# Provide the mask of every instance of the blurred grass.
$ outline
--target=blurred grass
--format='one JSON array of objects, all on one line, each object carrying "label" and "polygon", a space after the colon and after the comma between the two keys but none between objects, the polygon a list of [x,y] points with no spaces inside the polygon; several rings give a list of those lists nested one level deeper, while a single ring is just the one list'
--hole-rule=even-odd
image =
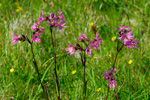
[{"label": "blurred grass", "polygon": [[[119,25],[123,25],[130,26],[133,31],[134,36],[139,40],[138,46],[141,50],[123,48],[121,52],[118,57],[116,65],[117,70],[115,76],[118,86],[114,92],[111,90],[109,97],[110,100],[114,99],[114,93],[118,93],[120,100],[150,100],[150,74],[150,26],[150,0],[81,0],[83,1],[75,0],[45,0],[48,2],[44,2],[41,0],[25,0],[21,1],[17,0],[0,0],[0,7],[0,54],[0,99],[31,99],[42,99],[42,89],[38,83],[37,76],[33,67],[32,60],[32,56],[30,51],[30,47],[27,42],[20,42],[14,45],[9,45],[11,44],[12,34],[15,33],[18,35],[25,34],[30,38],[32,37],[31,26],[37,19],[40,15],[40,13],[43,9],[45,15],[49,15],[51,12],[56,13],[59,11],[63,11],[66,20],[66,24],[67,28],[65,28],[62,35],[59,31],[55,31],[57,49],[56,51],[57,57],[58,73],[60,81],[61,91],[61,96],[62,100],[79,100],[82,98],[83,76],[83,68],[77,54],[74,56],[66,55],[65,49],[69,43],[75,45],[78,37],[81,33],[85,33],[87,37],[94,38],[94,34],[90,28],[89,23],[93,22],[100,34],[100,36],[103,40],[103,44],[100,49],[93,52],[92,56],[88,56],[87,62],[86,75],[86,80],[88,80],[87,91],[87,100],[94,100],[105,99],[107,91],[107,81],[104,80],[102,72],[111,68],[116,52],[116,47],[117,41],[112,42],[111,39],[115,35],[118,39],[118,35],[116,29]],[[34,51],[40,69],[40,73],[43,80],[43,84],[48,88],[49,95],[52,100],[56,99],[55,83],[54,72],[53,73],[54,66],[52,54],[52,48],[50,39],[50,33],[48,27],[47,27],[44,33],[41,37],[42,43],[40,44],[34,44]],[[22,11],[16,12],[17,7],[22,7]],[[133,63],[129,66],[128,61],[133,59]],[[14,67],[14,71],[12,74],[9,70]],[[77,71],[74,75],[72,73],[73,69]],[[101,88],[100,92],[95,91],[99,88]],[[20,68],[21,65],[24,68]]]}]

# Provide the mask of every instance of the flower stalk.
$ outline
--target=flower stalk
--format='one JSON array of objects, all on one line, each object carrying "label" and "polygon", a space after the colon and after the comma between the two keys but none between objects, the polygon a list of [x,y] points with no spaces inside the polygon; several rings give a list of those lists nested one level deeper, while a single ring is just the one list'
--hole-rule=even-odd
[{"label": "flower stalk", "polygon": [[83,77],[83,100],[85,99],[86,95],[86,87],[87,81],[85,81],[85,70],[86,64],[85,66],[86,60],[86,55],[85,54],[86,52],[84,50],[84,54],[83,58],[81,54],[81,59],[84,70]]},{"label": "flower stalk", "polygon": [[107,100],[110,88],[108,83],[108,87],[107,94],[105,100]]},{"label": "flower stalk", "polygon": [[119,49],[119,41],[117,44],[117,51],[114,62],[113,66],[113,70],[115,68],[115,64],[117,59],[117,57],[119,53],[122,49],[124,47],[124,43]]},{"label": "flower stalk", "polygon": [[55,66],[54,69],[55,76],[56,86],[56,91],[58,100],[62,100],[60,98],[60,93],[59,80],[58,76],[57,71],[56,59],[56,55],[54,43],[53,36],[52,27],[50,25],[51,38],[51,40],[53,48],[53,57]]},{"label": "flower stalk", "polygon": [[91,55],[92,53],[92,48],[96,50],[98,50],[100,46],[101,43],[102,45],[102,40],[99,38],[97,37],[99,36],[98,32],[97,32],[94,39],[90,42],[89,41],[90,39],[89,38],[85,38],[84,34],[81,34],[81,37],[80,35],[78,40],[82,42],[85,46],[85,48],[80,46],[80,44],[76,43],[76,47],[75,48],[72,44],[68,45],[69,47],[65,50],[68,51],[67,54],[73,55],[77,49],[78,51],[79,49],[80,53],[81,60],[83,67],[83,100],[86,98],[86,89],[87,81],[85,81],[85,72],[86,64],[85,66],[86,60],[86,54],[87,54]]},{"label": "flower stalk", "polygon": [[45,89],[43,84],[42,84],[40,75],[37,63],[35,59],[34,53],[33,50],[33,45],[31,41],[27,38],[28,43],[31,45],[31,49],[33,62],[36,72],[38,76],[38,80],[39,80],[41,86],[45,96],[44,96],[46,100],[48,100],[48,95]]}]

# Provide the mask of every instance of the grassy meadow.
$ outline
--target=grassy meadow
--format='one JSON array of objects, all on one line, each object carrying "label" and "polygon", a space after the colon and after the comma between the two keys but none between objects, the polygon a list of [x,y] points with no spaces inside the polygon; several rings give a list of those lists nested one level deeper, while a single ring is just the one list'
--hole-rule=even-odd
[{"label": "grassy meadow", "polygon": [[[55,37],[54,40],[56,48],[57,71],[59,79],[60,91],[60,96],[62,100],[83,100],[83,68],[79,53],[77,52],[73,55],[66,54],[66,49],[68,44],[73,44],[80,43],[77,38],[83,33],[85,33],[86,37],[94,38],[95,34],[91,28],[91,23],[99,32],[99,36],[103,41],[103,42],[99,50],[93,50],[92,56],[87,55],[85,78],[87,81],[86,100],[105,100],[107,93],[107,89],[108,81],[104,79],[103,74],[106,71],[112,68],[115,58],[117,46],[117,42],[119,37],[118,31],[115,29],[121,25],[130,26],[134,36],[138,41],[139,50],[135,48],[132,49],[124,47],[118,56],[115,67],[117,69],[114,75],[116,82],[118,85],[115,90],[111,89],[108,96],[108,100],[116,100],[114,94],[118,94],[120,100],[150,100],[150,36],[150,0],[0,0],[0,71],[0,100],[44,100],[43,93],[40,83],[32,61],[32,57],[31,48],[27,41],[21,43],[20,41],[13,45],[11,45],[13,36],[11,35],[14,33],[21,37],[22,33],[32,39],[32,32],[31,27],[33,23],[38,21],[38,17],[41,15],[41,11],[44,11],[44,16],[48,16],[52,12],[58,15],[58,11],[63,11],[66,20],[65,22],[67,27],[64,28],[62,34],[58,29],[54,30]],[[38,65],[42,83],[44,84],[50,100],[57,100],[57,96],[55,86],[54,62],[53,57],[53,51],[51,43],[51,37],[49,27],[43,23],[40,25],[45,28],[44,33],[40,35],[41,43],[33,43],[33,51]]]}]

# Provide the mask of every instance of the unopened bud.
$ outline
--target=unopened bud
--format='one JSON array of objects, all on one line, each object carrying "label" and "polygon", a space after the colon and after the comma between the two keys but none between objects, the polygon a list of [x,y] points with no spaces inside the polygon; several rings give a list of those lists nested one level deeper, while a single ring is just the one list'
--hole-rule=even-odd
[{"label": "unopened bud", "polygon": [[118,94],[114,94],[114,95],[116,99],[117,100],[119,100],[119,98]]},{"label": "unopened bud", "polygon": [[79,47],[81,46],[77,43],[76,42],[77,47]]}]

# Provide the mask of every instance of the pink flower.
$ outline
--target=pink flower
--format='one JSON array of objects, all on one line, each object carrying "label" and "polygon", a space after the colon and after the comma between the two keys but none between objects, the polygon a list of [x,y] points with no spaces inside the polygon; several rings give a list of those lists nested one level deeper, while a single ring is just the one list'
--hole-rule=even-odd
[{"label": "pink flower", "polygon": [[68,44],[69,47],[65,50],[68,51],[67,54],[71,53],[69,54],[72,55],[75,53],[75,48],[71,43],[69,46]]},{"label": "pink flower", "polygon": [[83,40],[84,38],[84,34],[81,34],[81,37],[80,35],[78,40]]},{"label": "pink flower", "polygon": [[114,91],[115,87],[117,87],[117,82],[116,84],[115,80],[111,80],[110,82],[109,80],[109,88],[112,88]]},{"label": "pink flower", "polygon": [[19,39],[17,35],[15,34],[13,34],[14,38],[12,40],[11,45],[15,44]]},{"label": "pink flower", "polygon": [[113,77],[113,73],[116,71],[116,67],[115,69],[112,69],[108,71],[107,70],[104,74],[103,72],[105,80],[111,79]]},{"label": "pink flower", "polygon": [[117,30],[119,30],[119,34],[125,33],[130,31],[130,27],[128,26],[126,26],[122,25],[122,27],[118,27]]},{"label": "pink flower", "polygon": [[92,50],[90,48],[86,48],[85,52],[87,52],[85,53],[91,55],[92,54]]},{"label": "pink flower", "polygon": [[37,29],[38,31],[39,23],[34,23],[31,28],[31,29],[36,31]]},{"label": "pink flower", "polygon": [[62,12],[58,12],[59,14],[59,16],[54,15],[56,14],[51,13],[50,15],[51,16],[47,18],[48,22],[47,25],[48,25],[52,28],[56,27],[56,28],[60,30],[62,34],[62,30],[61,29],[67,26],[64,25],[67,23],[64,23],[65,19],[63,18],[66,17],[62,15]]},{"label": "pink flower", "polygon": [[89,39],[84,37],[84,34],[81,34],[81,37],[80,35],[78,40],[90,41],[89,40]]},{"label": "pink flower", "polygon": [[41,22],[45,20],[43,17],[44,15],[42,10],[41,15],[38,19],[39,23],[43,23]]},{"label": "pink flower", "polygon": [[33,34],[32,42],[33,41],[37,43],[40,43],[41,42],[40,38],[37,38],[41,35],[39,34]]},{"label": "pink flower", "polygon": [[102,44],[102,40],[99,38],[98,37],[99,35],[97,31],[96,36],[96,38],[92,40],[92,43],[91,41],[89,46],[92,48],[98,50],[96,49],[100,49],[97,47],[100,47],[99,44]]},{"label": "pink flower", "polygon": [[129,32],[128,31],[126,35],[127,39],[132,40],[130,39],[134,39],[134,36],[132,36],[132,31]]},{"label": "pink flower", "polygon": [[127,48],[131,48],[132,49],[134,47],[138,49],[139,49],[137,46],[137,40],[134,39],[134,36],[132,36],[132,30],[131,32],[130,27],[126,26],[123,26],[116,29],[119,30],[119,34],[120,34],[119,40],[122,41]]},{"label": "pink flower", "polygon": [[109,87],[110,89],[111,87],[114,91],[114,89],[117,85],[116,81],[115,83],[115,77],[114,79],[113,74],[116,70],[117,69],[112,69],[108,71],[107,70],[104,74],[103,72],[104,76],[105,81],[106,80],[110,80],[108,81]]}]

